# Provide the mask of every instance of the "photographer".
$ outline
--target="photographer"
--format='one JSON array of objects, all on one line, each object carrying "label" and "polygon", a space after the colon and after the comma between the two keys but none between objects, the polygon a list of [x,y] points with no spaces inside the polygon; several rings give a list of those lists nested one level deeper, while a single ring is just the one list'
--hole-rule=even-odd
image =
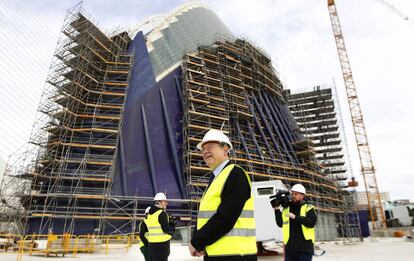
[{"label": "photographer", "polygon": [[317,218],[314,206],[305,202],[306,190],[302,184],[295,184],[290,191],[291,197],[287,191],[279,191],[271,202],[272,206],[275,210],[276,223],[280,227],[282,227],[284,247],[285,261],[305,261],[312,260],[312,256],[314,252],[315,232],[314,228],[317,222]]}]

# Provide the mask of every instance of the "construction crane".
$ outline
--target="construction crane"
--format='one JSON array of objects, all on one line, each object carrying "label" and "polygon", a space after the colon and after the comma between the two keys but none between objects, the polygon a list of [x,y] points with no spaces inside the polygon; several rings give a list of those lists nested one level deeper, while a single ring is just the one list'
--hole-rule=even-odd
[{"label": "construction crane", "polygon": [[374,229],[386,228],[386,222],[376,178],[376,171],[373,163],[362,112],[359,101],[346,49],[344,38],[340,24],[338,14],[334,0],[328,0],[328,7],[333,31],[335,39],[340,62],[346,90],[351,117],[358,150],[361,168],[361,173],[363,177],[368,204],[368,208],[370,216]]},{"label": "construction crane", "polygon": [[378,0],[376,1],[382,4],[386,7],[388,8],[403,19],[407,21],[408,19],[409,21],[409,17],[403,13],[399,10],[389,3],[383,0]]}]

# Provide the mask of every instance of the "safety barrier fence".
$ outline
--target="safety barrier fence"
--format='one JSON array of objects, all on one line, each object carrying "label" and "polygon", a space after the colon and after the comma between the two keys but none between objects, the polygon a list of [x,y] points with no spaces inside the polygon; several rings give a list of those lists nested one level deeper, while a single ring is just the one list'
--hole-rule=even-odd
[{"label": "safety barrier fence", "polygon": [[8,234],[0,234],[0,253],[4,252],[17,251],[18,249],[18,247],[17,242],[18,242],[24,238],[20,235],[7,233]]},{"label": "safety barrier fence", "polygon": [[104,252],[108,255],[110,251],[128,251],[133,244],[138,244],[140,240],[138,235],[79,235],[79,236],[67,234],[59,235],[50,234],[46,235],[33,234],[24,236],[12,234],[0,234],[0,252],[9,252],[13,251],[18,252],[17,261],[21,261],[24,254],[33,255],[56,256],[60,255],[64,256],[69,255],[75,256],[79,253],[85,253]]}]

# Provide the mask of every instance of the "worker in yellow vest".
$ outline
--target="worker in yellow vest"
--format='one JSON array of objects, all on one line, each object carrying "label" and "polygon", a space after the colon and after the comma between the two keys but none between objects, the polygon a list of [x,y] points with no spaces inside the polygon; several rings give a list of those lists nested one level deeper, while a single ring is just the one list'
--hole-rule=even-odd
[{"label": "worker in yellow vest", "polygon": [[307,261],[311,260],[314,252],[315,232],[314,226],[315,227],[317,220],[315,208],[313,205],[309,204],[305,201],[306,190],[302,184],[295,184],[292,188],[290,192],[292,198],[291,199],[286,206],[274,206],[275,210],[276,223],[280,227],[282,227],[285,261]]},{"label": "worker in yellow vest", "polygon": [[[141,251],[144,256],[145,261],[150,261],[148,253],[148,241],[145,236],[145,235],[141,236],[140,237],[140,241],[139,246]],[[142,220],[139,226],[139,231],[143,230],[142,229],[142,226],[146,223],[144,222],[148,215],[150,208],[151,207],[147,207],[144,212],[145,216],[143,222]],[[144,232],[143,234],[145,234]]]},{"label": "worker in yellow vest", "polygon": [[166,212],[166,209],[168,204],[167,199],[164,193],[157,193],[154,198],[154,205],[150,207],[148,215],[141,227],[140,233],[140,237],[146,237],[148,244],[148,252],[150,260],[155,261],[167,261],[170,253],[170,240],[175,230],[174,224]]},{"label": "worker in yellow vest", "polygon": [[207,165],[212,171],[210,177],[210,182],[201,200],[197,220],[197,225],[189,246],[189,251],[192,256],[204,256],[204,260],[257,260],[256,254],[257,252],[255,231],[256,229],[254,217],[254,201],[251,192],[251,184],[250,179],[246,172],[239,166],[230,162],[228,153],[233,147],[229,139],[222,131],[211,129],[205,135],[197,147],[202,152],[203,158]]}]

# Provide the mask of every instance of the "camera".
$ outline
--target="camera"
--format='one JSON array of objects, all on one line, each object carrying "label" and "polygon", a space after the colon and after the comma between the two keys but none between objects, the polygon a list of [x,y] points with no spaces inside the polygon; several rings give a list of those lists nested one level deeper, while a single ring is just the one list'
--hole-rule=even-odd
[{"label": "camera", "polygon": [[289,191],[283,190],[279,190],[276,194],[269,197],[271,200],[270,202],[273,208],[279,207],[280,205],[285,208],[289,206],[289,202],[291,201],[291,195]]},{"label": "camera", "polygon": [[174,216],[169,215],[169,223],[171,226],[175,226],[177,223],[177,222],[181,220],[180,217]]}]

